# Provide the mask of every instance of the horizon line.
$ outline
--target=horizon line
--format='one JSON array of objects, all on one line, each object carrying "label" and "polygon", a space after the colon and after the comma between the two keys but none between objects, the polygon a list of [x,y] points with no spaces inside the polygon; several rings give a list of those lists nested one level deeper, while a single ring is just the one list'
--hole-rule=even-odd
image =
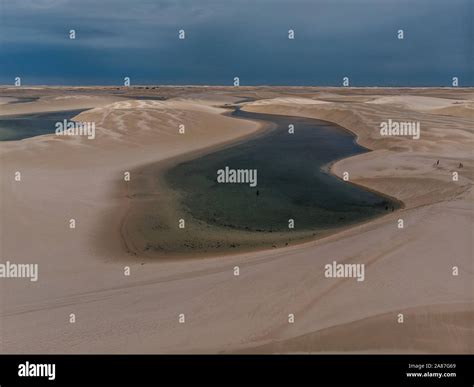
[{"label": "horizon line", "polygon": [[69,85],[63,84],[49,85],[37,84],[17,86],[9,84],[0,84],[0,88],[18,89],[45,88],[99,88],[129,89],[140,88],[160,87],[163,88],[185,87],[196,88],[202,87],[215,88],[231,88],[235,89],[254,88],[268,87],[271,88],[281,87],[288,88],[322,88],[345,89],[375,89],[379,88],[390,89],[434,89],[438,88],[449,89],[469,89],[474,88],[474,86],[335,86],[313,85],[270,85],[266,84],[256,85],[242,85],[238,86],[230,85],[215,85],[183,84],[139,84],[127,86],[121,85],[102,85],[98,84],[92,85]]}]

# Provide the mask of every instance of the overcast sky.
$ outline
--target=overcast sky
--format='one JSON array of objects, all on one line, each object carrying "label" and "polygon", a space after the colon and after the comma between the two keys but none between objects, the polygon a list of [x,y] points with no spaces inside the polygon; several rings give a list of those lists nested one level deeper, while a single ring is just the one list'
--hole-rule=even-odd
[{"label": "overcast sky", "polygon": [[[21,76],[23,84],[123,84],[123,77],[129,76],[133,84],[232,84],[234,76],[239,76],[242,85],[268,84],[273,85],[327,85],[340,86],[344,76],[348,76],[352,86],[450,86],[452,77],[459,76],[460,86],[473,86],[473,20],[474,0],[181,0],[0,0],[0,84],[13,84],[15,76]],[[186,39],[178,40],[179,29],[185,29]],[[288,40],[288,29],[295,30],[295,40]],[[70,29],[76,30],[76,40],[69,40]],[[397,32],[404,29],[404,40],[397,39]]]}]

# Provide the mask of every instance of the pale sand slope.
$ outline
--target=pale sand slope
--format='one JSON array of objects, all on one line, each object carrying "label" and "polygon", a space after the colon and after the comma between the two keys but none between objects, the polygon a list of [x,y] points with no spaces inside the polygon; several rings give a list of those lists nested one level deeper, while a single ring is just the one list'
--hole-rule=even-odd
[{"label": "pale sand slope", "polygon": [[[139,165],[248,134],[257,129],[257,125],[218,115],[222,111],[194,101],[142,102],[120,102],[82,114],[80,120],[97,120],[101,128],[96,141],[63,139],[46,136],[0,144],[2,163],[2,260],[40,263],[40,279],[36,284],[21,280],[0,280],[1,352],[155,352],[193,352],[272,351],[437,352],[473,352],[473,290],[472,225],[472,125],[469,119],[438,116],[392,106],[363,103],[298,104],[293,101],[247,105],[246,109],[271,113],[294,114],[331,120],[356,132],[362,145],[379,150],[336,163],[333,169],[338,174],[348,169],[352,180],[405,200],[408,209],[315,242],[283,249],[193,261],[152,262],[126,256],[120,244],[118,228],[126,207],[126,189],[121,181],[123,172]],[[374,123],[406,116],[422,121],[421,140],[377,139]],[[324,265],[332,261],[366,263],[365,281],[324,278]],[[464,165],[459,182],[451,182],[451,172],[461,159]],[[178,137],[176,125],[184,120],[190,137]],[[23,182],[14,184],[12,176],[15,170],[22,170]],[[69,231],[66,220],[75,216],[78,228]],[[123,277],[123,265],[131,265],[132,276]],[[401,217],[406,221],[404,230],[397,229],[396,220]],[[405,324],[397,324],[397,313],[405,313]],[[178,314],[186,313],[186,324],[178,324]],[[295,324],[287,324],[288,313],[295,313]],[[233,267],[240,265],[241,276],[233,277]],[[69,313],[76,313],[77,323],[69,324]],[[452,277],[453,265],[459,266],[460,276]],[[431,165],[440,158],[440,169]]]},{"label": "pale sand slope", "polygon": [[383,96],[385,97],[376,98],[370,101],[366,101],[369,103],[397,106],[408,109],[443,115],[463,117],[473,120],[474,118],[474,102],[461,99],[445,98],[438,98],[423,96]]},{"label": "pale sand slope", "polygon": [[9,103],[13,102],[17,100],[16,98],[4,97],[0,97],[0,105],[8,104]]},{"label": "pale sand slope", "polygon": [[472,105],[472,102],[466,101],[462,99],[445,98],[441,98],[425,96],[420,96],[405,95],[401,96],[383,96],[367,101],[367,103],[399,106],[407,109],[425,111],[457,105]]}]

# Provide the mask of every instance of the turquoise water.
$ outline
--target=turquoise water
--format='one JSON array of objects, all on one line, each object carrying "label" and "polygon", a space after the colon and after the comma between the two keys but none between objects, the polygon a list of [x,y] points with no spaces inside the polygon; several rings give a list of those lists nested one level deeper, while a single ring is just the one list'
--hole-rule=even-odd
[{"label": "turquoise water", "polygon": [[68,120],[85,110],[81,109],[79,110],[75,110],[35,113],[18,115],[0,116],[0,141],[8,141],[19,140],[40,135],[54,133],[56,129],[55,124],[59,121]]},{"label": "turquoise water", "polygon": [[[313,230],[334,228],[362,221],[398,208],[398,204],[387,198],[340,180],[325,171],[327,163],[368,151],[356,144],[353,134],[331,123],[306,118],[250,113],[237,110],[233,116],[276,123],[276,129],[247,141],[178,165],[168,171],[164,177],[172,188],[180,193],[182,208],[195,218],[210,224],[240,230],[273,232],[288,230],[288,220],[293,218],[296,230]],[[226,167],[237,169],[257,169],[257,187],[252,187],[248,184],[229,184],[217,182],[217,171]],[[287,127],[294,124],[295,134],[289,134]]]}]

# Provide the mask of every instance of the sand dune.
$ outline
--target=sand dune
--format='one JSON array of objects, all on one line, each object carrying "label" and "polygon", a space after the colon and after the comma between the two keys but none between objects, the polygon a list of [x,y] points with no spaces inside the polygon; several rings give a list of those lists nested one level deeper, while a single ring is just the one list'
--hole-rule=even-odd
[{"label": "sand dune", "polygon": [[452,116],[457,117],[462,117],[470,119],[472,121],[474,118],[474,104],[460,104],[456,105],[451,105],[451,106],[434,109],[431,110],[431,113],[435,114]]},{"label": "sand dune", "polygon": [[434,109],[444,108],[458,104],[466,104],[470,103],[460,99],[445,98],[422,96],[408,96],[385,96],[379,97],[367,102],[368,103],[372,104],[393,105],[397,106],[397,105],[410,110],[427,111]]},{"label": "sand dune", "polygon": [[2,105],[7,104],[16,100],[15,98],[5,97],[0,97],[0,105]]},{"label": "sand dune", "polygon": [[[393,313],[387,313],[328,328],[283,340],[245,350],[241,353],[300,353],[311,352],[315,347],[330,353],[369,353],[382,347],[386,348],[386,353],[391,353],[390,348],[403,348],[404,353],[439,353],[442,346],[442,353],[471,353],[472,345],[461,332],[471,330],[470,322],[474,319],[474,305],[460,304],[441,304],[400,310],[412,322],[408,328],[402,324],[393,324]],[[453,326],[457,327],[462,334],[452,335],[448,339],[444,339],[445,332]],[[371,331],[371,335],[363,334],[367,331]],[[430,331],[424,328],[430,326]]]},{"label": "sand dune", "polygon": [[[461,115],[448,116],[400,106],[399,101],[380,104],[363,102],[384,96],[384,89],[354,91],[353,103],[348,90],[333,89],[331,103],[301,103],[300,98],[317,99],[329,90],[218,89],[224,103],[235,103],[245,97],[266,97],[265,103],[242,103],[245,110],[303,116],[332,121],[354,132],[361,144],[375,151],[332,164],[334,174],[350,171],[350,180],[400,199],[406,204],[403,210],[316,241],[280,249],[193,260],[155,261],[127,254],[120,237],[120,226],[128,206],[127,186],[123,179],[124,171],[247,136],[260,129],[259,124],[221,115],[225,110],[211,105],[220,101],[210,88],[194,88],[192,98],[160,101],[107,100],[103,97],[60,99],[62,90],[36,102],[8,105],[8,114],[87,107],[76,119],[97,121],[96,140],[61,138],[49,135],[0,144],[2,197],[1,260],[39,264],[39,281],[0,280],[0,352],[5,353],[60,353],[339,352],[385,353],[400,352],[474,352],[472,227],[473,221],[472,192],[472,120]],[[420,140],[379,137],[378,122],[389,118],[420,120],[422,131]],[[324,278],[324,265],[333,261],[366,263],[365,281]],[[76,230],[68,229],[69,218],[77,219]],[[14,182],[14,171],[22,171],[22,182]],[[185,122],[186,136],[178,134],[179,123]],[[405,229],[396,228],[399,217],[404,219]],[[124,266],[131,267],[131,277],[124,276]],[[459,172],[459,181],[452,181],[452,171]],[[452,276],[452,266],[459,267],[459,276]],[[180,313],[185,313],[185,324],[177,322]],[[288,314],[295,314],[295,323],[288,324]],[[460,99],[472,102],[472,98],[460,92]],[[399,312],[404,314],[404,324],[397,323]],[[69,324],[70,314],[76,314],[76,323]],[[240,276],[234,276],[234,266],[240,266]],[[446,94],[441,88],[429,93]],[[414,88],[411,93],[428,93]]]}]

